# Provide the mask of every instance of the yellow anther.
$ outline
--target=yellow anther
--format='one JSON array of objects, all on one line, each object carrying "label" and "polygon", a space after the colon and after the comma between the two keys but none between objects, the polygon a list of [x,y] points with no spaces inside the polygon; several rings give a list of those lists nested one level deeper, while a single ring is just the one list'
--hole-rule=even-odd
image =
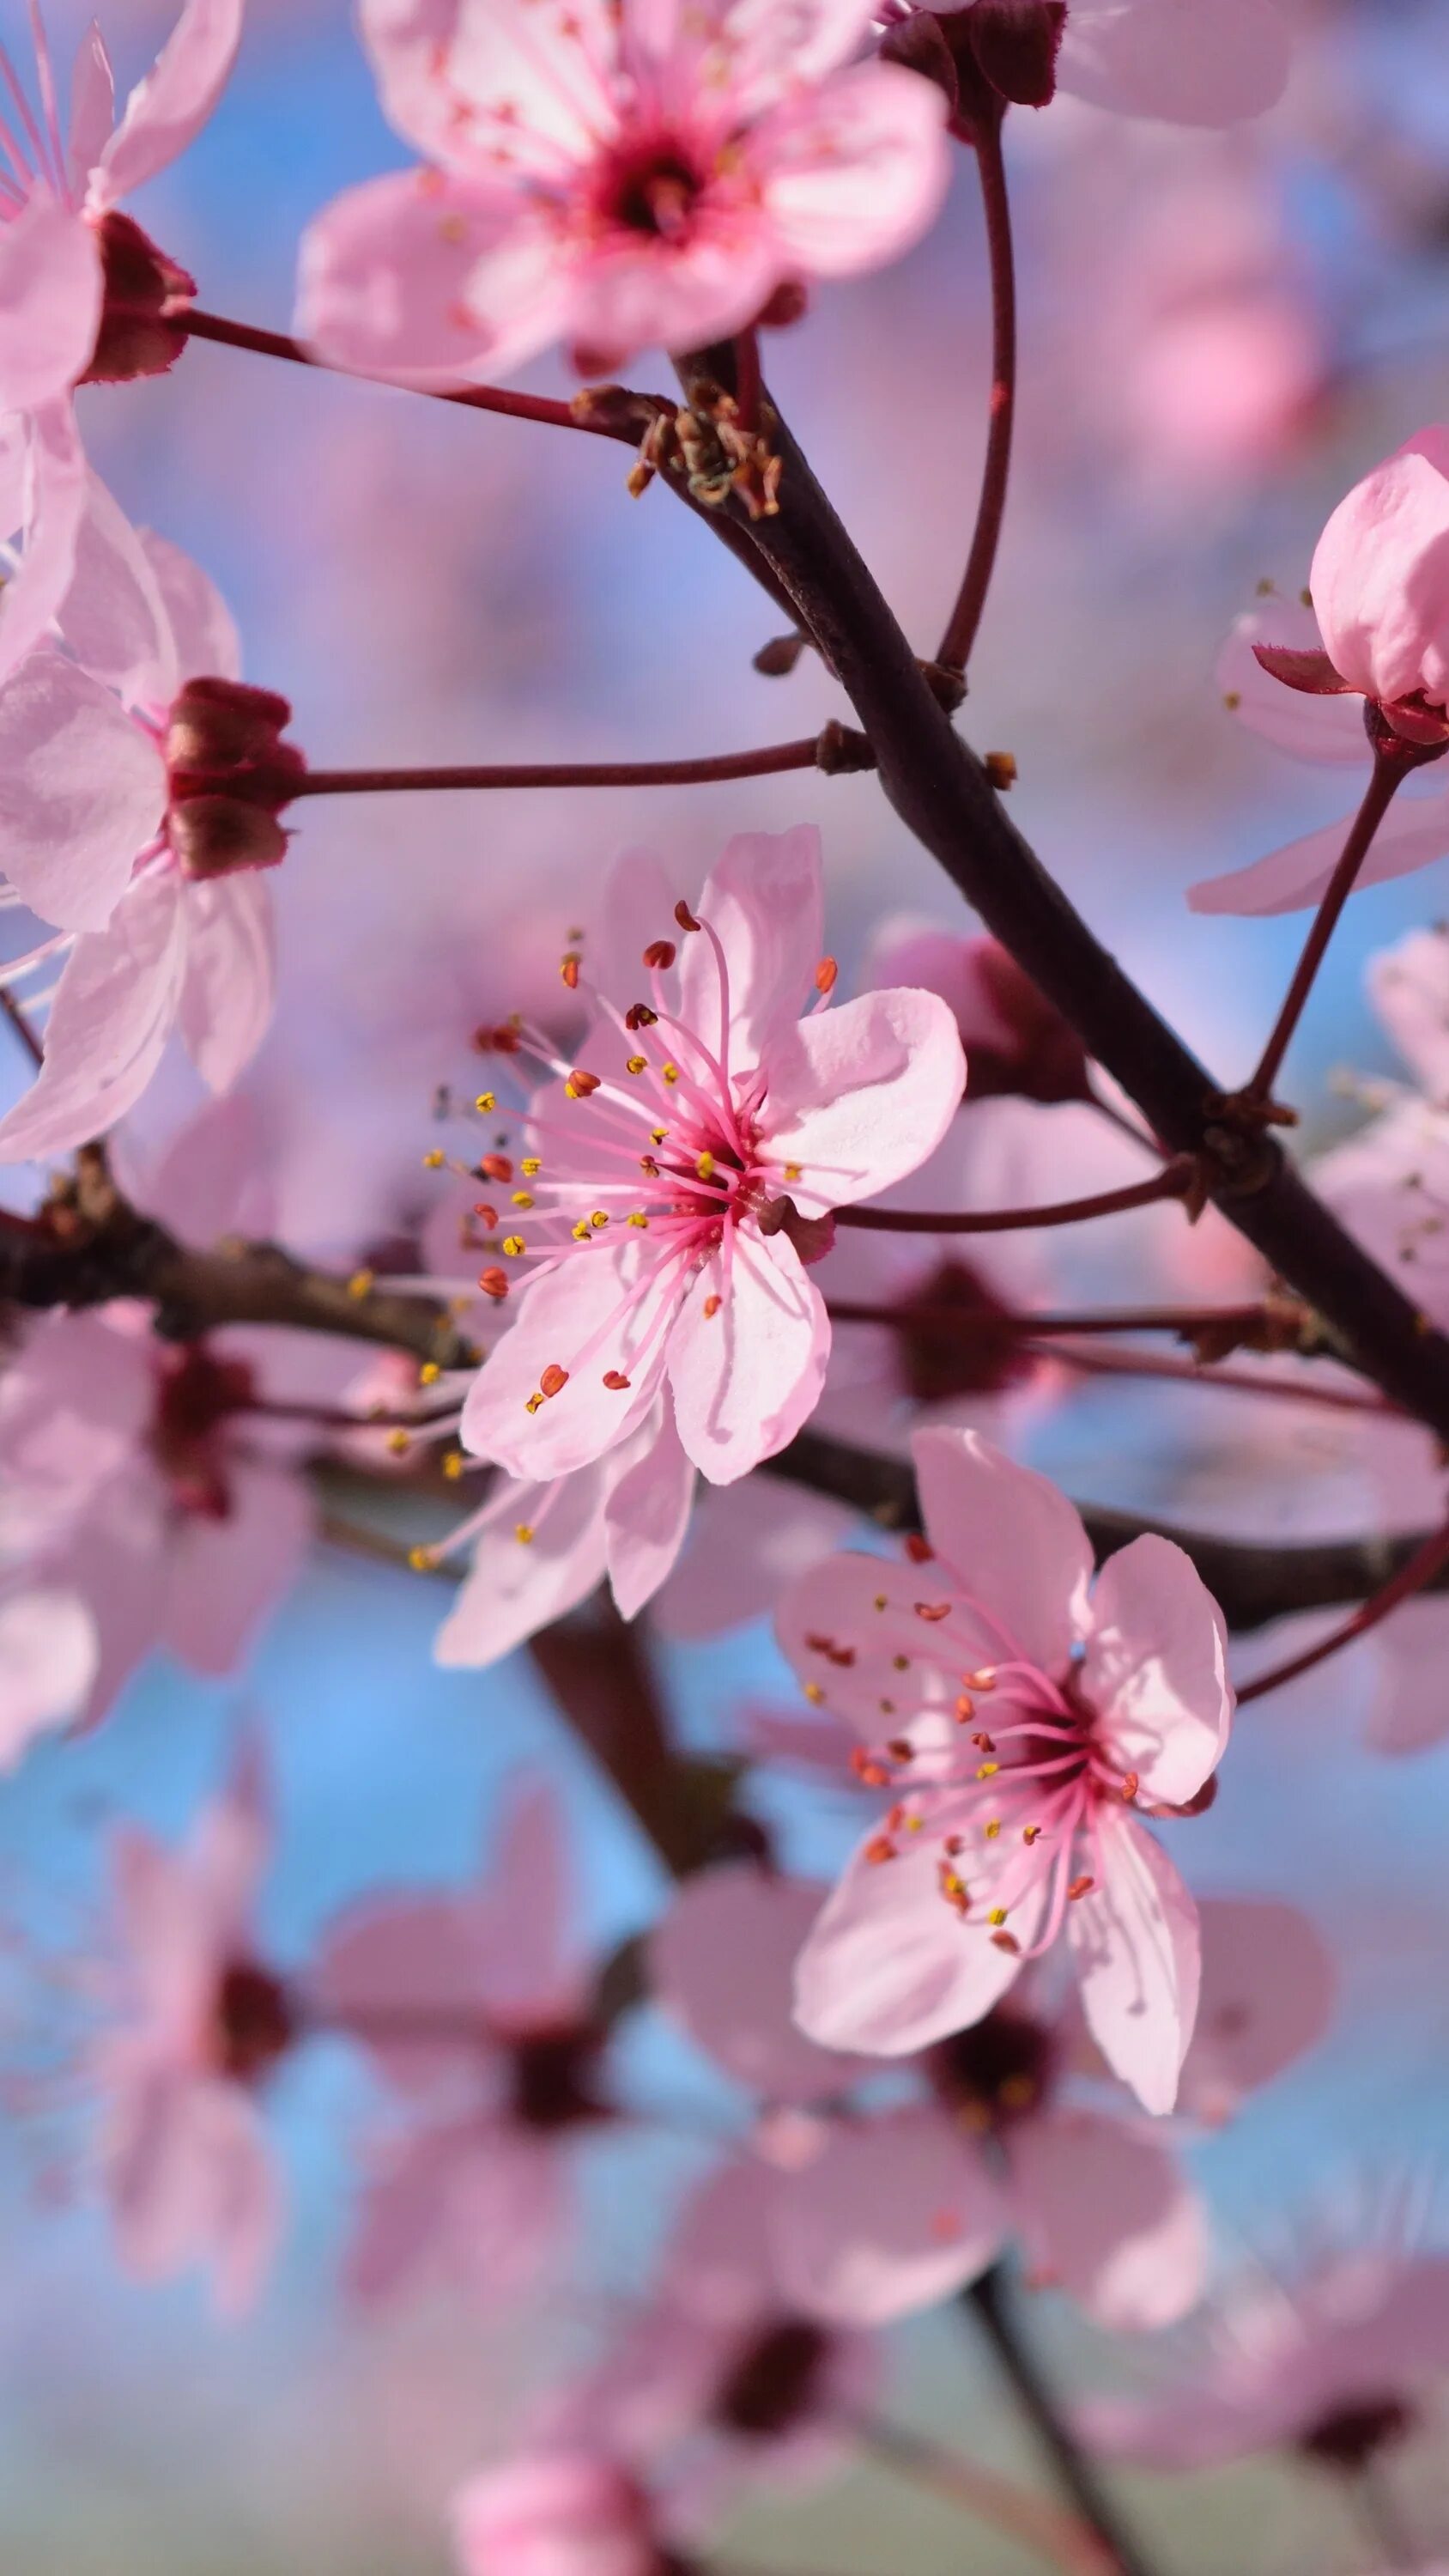
[{"label": "yellow anther", "polygon": [[442,1462],[443,1473],[451,1482],[461,1478],[465,1470],[466,1461],[464,1454],[457,1450],[451,1450],[444,1455]]},{"label": "yellow anther", "polygon": [[502,1252],[511,1257],[522,1257],[526,1252],[526,1240],[518,1234],[510,1234],[503,1239]]},{"label": "yellow anther", "polygon": [[636,1054],[627,1059],[626,1070],[632,1075],[639,1075],[647,1071],[647,1060],[645,1056]]},{"label": "yellow anther", "polygon": [[431,1386],[439,1380],[441,1373],[440,1365],[432,1360],[422,1364],[419,1370],[419,1384],[423,1386]]},{"label": "yellow anther", "polygon": [[651,1135],[651,1141],[656,1145],[663,1144],[667,1139],[669,1132],[668,1127],[659,1127],[650,1131]]},{"label": "yellow anther", "polygon": [[804,1685],[804,1695],[811,1704],[818,1705],[823,1703],[825,1696],[823,1688],[818,1682],[810,1681]]},{"label": "yellow anther", "polygon": [[479,1113],[488,1114],[496,1110],[497,1105],[496,1096],[493,1092],[485,1092],[476,1096],[475,1107]]},{"label": "yellow anther", "polygon": [[525,1191],[518,1191],[511,1194],[511,1202],[517,1209],[530,1210],[535,1204],[532,1194]]},{"label": "yellow anther", "polygon": [[893,1670],[904,1671],[909,1669],[909,1657],[903,1653],[898,1653],[892,1657]]},{"label": "yellow anther", "polygon": [[905,1830],[912,1833],[918,1833],[923,1830],[924,1819],[919,1814],[910,1814],[904,1820]]},{"label": "yellow anther", "polygon": [[515,1525],[515,1538],[520,1544],[527,1545],[533,1542],[535,1535],[534,1527],[526,1522],[521,1522]]},{"label": "yellow anther", "polygon": [[365,1299],[371,1292],[375,1283],[375,1274],[369,1269],[363,1268],[354,1273],[347,1283],[347,1295],[358,1302]]},{"label": "yellow anther", "polygon": [[680,1077],[679,1068],[673,1062],[666,1062],[662,1069],[662,1077],[665,1083],[671,1086],[677,1083]]},{"label": "yellow anther", "polygon": [[609,1220],[608,1212],[597,1210],[590,1213],[589,1224],[592,1230],[599,1231],[607,1227]]},{"label": "yellow anther", "polygon": [[883,1613],[888,1609],[888,1596],[879,1594],[874,1597],[873,1607],[876,1611]]},{"label": "yellow anther", "polygon": [[649,1223],[648,1215],[639,1211],[634,1211],[629,1214],[627,1221],[630,1226],[642,1230],[647,1230]]},{"label": "yellow anther", "polygon": [[975,1776],[979,1782],[995,1776],[1000,1768],[999,1763],[992,1761],[981,1763],[977,1768]]},{"label": "yellow anther", "polygon": [[444,1167],[446,1157],[442,1148],[432,1148],[423,1156],[423,1168],[434,1170]]},{"label": "yellow anther", "polygon": [[1024,2073],[1006,2077],[998,2089],[998,2099],[1004,2108],[1012,2110],[1024,2110],[1030,2106],[1036,2095],[1036,2087],[1032,2078]]},{"label": "yellow anther", "polygon": [[1003,1907],[995,1907],[989,1911],[987,1920],[995,1928],[1000,1928],[1007,1921],[1007,1910]]},{"label": "yellow anther", "polygon": [[543,1167],[541,1158],[536,1156],[522,1158],[520,1168],[523,1176],[530,1179],[538,1176]]},{"label": "yellow anther", "polygon": [[795,1162],[785,1165],[785,1178],[792,1182],[797,1182],[803,1177],[803,1167]]},{"label": "yellow anther", "polygon": [[713,1175],[715,1168],[715,1158],[711,1151],[704,1149],[696,1158],[696,1176],[702,1181],[708,1181]]},{"label": "yellow anther", "polygon": [[571,1230],[573,1240],[577,1242],[584,1242],[590,1240],[590,1227],[587,1219],[579,1219]]},{"label": "yellow anther", "polygon": [[420,1572],[430,1572],[435,1568],[439,1560],[435,1549],[425,1545],[415,1545],[409,1549],[408,1562],[413,1570]]},{"label": "yellow anther", "polygon": [[1000,1819],[994,1818],[987,1821],[983,1829],[985,1838],[992,1840],[999,1838],[1002,1828]]},{"label": "yellow anther", "polygon": [[545,1399],[540,1392],[535,1391],[526,1401],[526,1409],[531,1416],[536,1414],[541,1408]]},{"label": "yellow anther", "polygon": [[407,1453],[411,1445],[409,1435],[403,1430],[399,1428],[391,1431],[387,1437],[386,1445],[390,1453],[397,1457]]}]

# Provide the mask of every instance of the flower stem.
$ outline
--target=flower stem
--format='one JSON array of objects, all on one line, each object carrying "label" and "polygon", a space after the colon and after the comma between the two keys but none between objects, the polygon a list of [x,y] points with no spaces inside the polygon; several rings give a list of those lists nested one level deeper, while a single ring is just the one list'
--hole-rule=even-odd
[{"label": "flower stem", "polygon": [[1003,2269],[994,2265],[961,2295],[971,2308],[1014,2395],[1052,2461],[1063,2490],[1102,2546],[1102,2563],[1118,2576],[1152,2576],[1151,2566],[1132,2537],[1124,2529],[1090,2459],[1079,2444],[1024,2339],[1009,2306]]},{"label": "flower stem", "polygon": [[1191,1361],[1149,1351],[1096,1348],[1062,1347],[1049,1339],[1023,1341],[1022,1348],[1084,1374],[1126,1376],[1216,1388],[1361,1415],[1398,1416],[1399,1409],[1377,1394],[1265,1375],[1212,1362]]},{"label": "flower stem", "polygon": [[1284,1058],[1309,997],[1333,933],[1378,830],[1411,763],[1376,748],[1372,775],[1314,920],[1274,1026],[1257,1067],[1241,1098],[1250,1103],[1268,1103]]},{"label": "flower stem", "polygon": [[1193,1184],[1196,1166],[1190,1157],[1176,1157],[1151,1179],[1090,1197],[1029,1208],[965,1212],[919,1212],[869,1206],[837,1208],[834,1212],[836,1224],[871,1231],[955,1234],[990,1233],[1060,1226],[1132,1210],[1171,1198],[1185,1198]]},{"label": "flower stem", "polygon": [[1017,371],[1016,285],[1009,199],[1002,145],[1003,117],[982,121],[975,148],[985,216],[992,305],[992,364],[987,443],[975,528],[960,590],[936,658],[947,669],[964,674],[975,641],[993,573],[1005,513],[1012,451]]},{"label": "flower stem", "polygon": [[[637,432],[624,431],[563,401],[490,386],[460,386],[456,388],[412,387],[445,402],[553,426],[613,437],[637,438]],[[187,336],[327,372],[348,374],[353,371],[336,368],[297,339],[192,308],[184,315]]]},{"label": "flower stem", "polygon": [[302,797],[467,790],[634,787],[724,782],[816,768],[869,766],[869,754],[862,738],[837,726],[824,734],[726,755],[640,762],[474,765],[391,769],[311,770],[289,790],[288,802]]},{"label": "flower stem", "polygon": [[1098,1336],[1143,1330],[1169,1332],[1189,1341],[1197,1332],[1231,1329],[1235,1335],[1248,1336],[1272,1319],[1273,1310],[1258,1302],[1232,1307],[1150,1307],[1053,1314],[1025,1311],[978,1314],[954,1305],[913,1302],[891,1306],[829,1301],[829,1313],[834,1321],[886,1325],[905,1332],[921,1326],[960,1334],[966,1338],[1006,1338],[1047,1334]]},{"label": "flower stem", "polygon": [[0,1008],[35,1066],[40,1067],[44,1060],[43,1046],[26,1012],[7,987],[0,985]]},{"label": "flower stem", "polygon": [[1110,2576],[1117,2564],[1090,2526],[975,2462],[899,2428],[883,2422],[863,2421],[852,2426],[864,2449],[883,2466],[944,2498],[1049,2558],[1073,2576]]},{"label": "flower stem", "polygon": [[1426,1587],[1449,1559],[1449,1523],[1426,1540],[1406,1565],[1325,1638],[1303,1652],[1249,1681],[1236,1692],[1239,1706],[1261,1696],[1312,1669],[1382,1622],[1392,1611]]}]

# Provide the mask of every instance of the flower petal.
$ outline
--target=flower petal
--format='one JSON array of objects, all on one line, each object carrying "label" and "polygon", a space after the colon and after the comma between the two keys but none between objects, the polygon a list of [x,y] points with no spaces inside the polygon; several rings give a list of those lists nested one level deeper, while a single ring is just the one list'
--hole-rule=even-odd
[{"label": "flower petal", "polygon": [[[980,1907],[964,1923],[939,1892],[939,1842],[904,1836],[895,1858],[867,1858],[877,1841],[873,1835],[858,1849],[810,1932],[796,1967],[796,2016],[801,2028],[821,2046],[889,2057],[904,2056],[979,2021],[1016,1979],[1022,1960],[991,1941]],[[1013,1930],[1021,1950],[1029,1949],[1039,1925],[1046,1882],[1039,1880],[1013,1911]]]},{"label": "flower petal", "polygon": [[[679,1297],[677,1265],[651,1255],[646,1240],[635,1237],[584,1246],[518,1292],[518,1316],[470,1388],[460,1427],[465,1446],[521,1478],[540,1483],[588,1464],[629,1437],[656,1398],[665,1363],[667,1331],[659,1310],[672,1311]],[[532,1414],[526,1409],[546,1368],[569,1370],[568,1384]],[[577,1371],[573,1358],[597,1338],[611,1314],[619,1315],[606,1340]],[[603,1386],[606,1373],[623,1374],[631,1383],[623,1390]],[[642,1291],[626,1313],[617,1312],[635,1291]]]},{"label": "flower petal", "polygon": [[1208,2230],[1200,2197],[1179,2170],[1172,2145],[1120,2120],[1089,2111],[1063,2110],[1020,2122],[1006,2138],[1012,2204],[1031,2271],[1078,2302],[1102,2326],[1118,2332],[1142,2332],[1172,2324],[1198,2304],[1208,2268]]},{"label": "flower petal", "polygon": [[483,1531],[475,1546],[471,1568],[434,1642],[434,1660],[443,1667],[485,1669],[586,1599],[605,1576],[606,1548],[603,1514],[607,1479],[600,1461],[549,1485],[508,1481],[498,1519]]},{"label": "flower petal", "polygon": [[1278,645],[1307,651],[1321,648],[1322,638],[1311,608],[1273,594],[1235,621],[1218,660],[1216,676],[1226,707],[1243,725],[1292,757],[1313,762],[1367,767],[1368,749],[1362,702],[1357,698],[1306,696],[1275,679],[1257,662],[1254,645]]},{"label": "flower petal", "polygon": [[474,372],[501,372],[545,346],[562,327],[566,281],[556,248],[550,261],[546,234],[520,214],[516,199],[419,171],[386,175],[343,193],[312,224],[303,240],[296,331],[331,363],[359,373],[411,384],[463,382]]},{"label": "flower petal", "polygon": [[[822,1299],[784,1235],[765,1240],[740,1227],[726,1256],[717,1250],[694,1275],[668,1342],[668,1369],[680,1442],[699,1471],[715,1484],[729,1484],[787,1444],[813,1410],[823,1385],[831,1333]],[[704,1311],[711,1300],[719,1301],[713,1313]]]},{"label": "flower petal", "polygon": [[19,567],[0,593],[0,681],[44,639],[64,600],[72,578],[79,527],[86,500],[88,471],[69,392],[36,411],[29,423],[23,551]]},{"label": "flower petal", "polygon": [[179,1030],[194,1064],[213,1094],[226,1093],[253,1058],[270,1027],[275,1001],[275,931],[271,895],[262,872],[253,870],[183,888],[185,968],[179,1003]]},{"label": "flower petal", "polygon": [[812,2103],[842,2093],[865,2070],[864,2061],[819,2048],[802,2034],[792,2017],[795,1961],[828,1891],[814,1883],[784,1877],[744,1860],[700,1872],[682,1884],[648,1940],[648,1984],[656,2002],[731,2078],[771,2102]]},{"label": "flower petal", "polygon": [[[1198,914],[1268,915],[1301,910],[1321,900],[1344,846],[1352,817],[1288,843],[1248,866],[1198,883],[1188,890],[1189,907]],[[1444,794],[1394,805],[1381,825],[1355,883],[1358,888],[1387,881],[1449,856],[1449,795]]]},{"label": "flower petal", "polygon": [[145,545],[98,476],[90,476],[85,511],[77,533],[74,575],[61,610],[60,624],[66,644],[87,675],[115,690],[129,706],[144,706],[159,712],[171,704],[181,677],[167,611]]},{"label": "flower petal", "polygon": [[802,2171],[781,2182],[777,2195],[778,2256],[783,2284],[804,2312],[842,2323],[875,2328],[945,2299],[977,2276],[999,2251],[1009,2224],[1005,2199],[975,2144],[955,2131],[940,2110],[922,2106],[834,2124],[824,2149]]},{"label": "flower petal", "polygon": [[[732,838],[701,891],[695,911],[711,925],[723,950],[729,985],[728,1067],[735,1077],[763,1062],[773,1043],[790,1035],[811,992],[823,945],[822,859],[819,832],[813,825],[774,834],[746,834]],[[696,933],[685,940],[680,959],[681,1017],[718,1053],[722,1021],[719,971],[710,942]]]},{"label": "flower petal", "polygon": [[940,208],[950,176],[945,97],[934,83],[905,68],[881,62],[858,66],[779,110],[755,131],[750,152],[760,171],[763,202],[788,267],[831,278],[854,274],[893,260],[926,230]]},{"label": "flower petal", "polygon": [[161,875],[132,887],[106,930],[81,935],[62,975],[47,1023],[44,1063],[32,1088],[0,1124],[0,1161],[17,1161],[66,1152],[108,1129],[141,1096],[159,1063],[176,1015],[185,958],[180,886]]},{"label": "flower petal", "polygon": [[1220,1611],[1184,1550],[1149,1532],[1110,1557],[1095,1586],[1081,1677],[1083,1692],[1098,1717],[1100,1734],[1124,1772],[1136,1772],[1147,1798],[1180,1806],[1194,1797],[1217,1766],[1227,1743],[1235,1697],[1228,1677],[1226,1626]]},{"label": "flower petal", "polygon": [[939,1561],[945,1589],[962,1595],[997,1635],[996,1659],[1022,1658],[1059,1678],[1088,1619],[1087,1596],[1093,1553],[1076,1509],[1050,1480],[1009,1460],[975,1431],[943,1427],[917,1432],[912,1446],[926,1535]]},{"label": "flower petal", "polygon": [[76,1715],[93,1685],[99,1653],[95,1624],[83,1599],[75,1593],[39,1587],[12,1595],[0,1603],[0,1769],[13,1769],[35,1737]]},{"label": "flower petal", "polygon": [[643,1452],[618,1470],[621,1452],[611,1453],[612,1478],[605,1517],[609,1579],[620,1616],[632,1620],[671,1574],[687,1533],[695,1488],[695,1470],[681,1444],[670,1408],[665,1407],[657,1432],[645,1425]]},{"label": "flower petal", "polygon": [[83,218],[38,183],[19,212],[0,223],[0,413],[33,412],[69,394],[88,366],[99,335],[103,272],[95,233]]},{"label": "flower petal", "polygon": [[1317,2043],[1331,2022],[1337,1985],[1334,1962],[1320,1934],[1296,1908],[1271,1899],[1203,1899],[1198,1906],[1202,1953],[1199,2005],[1193,2038],[1182,2068],[1178,2105],[1188,2116],[1218,2124],[1234,2115],[1245,2097]]},{"label": "flower petal", "polygon": [[89,203],[91,211],[104,211],[176,159],[210,117],[230,75],[242,34],[244,0],[188,0],[149,74],[131,92],[119,126],[100,155],[93,174]]},{"label": "flower petal", "polygon": [[241,641],[234,618],[211,578],[179,547],[147,528],[136,532],[171,626],[177,672],[181,680],[204,676],[239,680],[242,669]]},{"label": "flower petal", "polygon": [[229,1460],[225,1473],[228,1510],[224,1519],[192,1513],[176,1533],[170,1563],[170,1581],[163,1627],[164,1642],[193,1673],[219,1677],[236,1670],[260,1624],[274,1614],[302,1574],[317,1519],[304,1478],[262,1460]]},{"label": "flower petal", "polygon": [[1068,93],[1121,113],[1188,125],[1221,126],[1261,114],[1277,100],[1286,80],[1292,47],[1288,16],[1273,0],[1134,0],[1071,0],[1057,64],[1057,84]]},{"label": "flower petal", "polygon": [[874,991],[801,1021],[769,1051],[769,1088],[763,1119],[764,1140],[782,1175],[781,1185],[807,1216],[874,1195],[916,1169],[940,1145],[961,1105],[967,1068],[954,1016],[945,1002],[931,992]]},{"label": "flower petal", "polygon": [[167,796],[165,763],[153,737],[124,712],[109,689],[60,654],[44,649],[31,654],[0,688],[0,867],[30,909],[61,928],[96,932],[108,923],[129,883],[135,862],[161,829]]},{"label": "flower petal", "polygon": [[1111,2067],[1154,2114],[1170,2111],[1176,2101],[1180,2067],[1192,2035],[1198,2004],[1200,1949],[1196,1908],[1178,1873],[1154,1839],[1123,1810],[1099,1810],[1098,1841],[1102,1882],[1068,1910],[1068,1936],[1090,2030]]}]

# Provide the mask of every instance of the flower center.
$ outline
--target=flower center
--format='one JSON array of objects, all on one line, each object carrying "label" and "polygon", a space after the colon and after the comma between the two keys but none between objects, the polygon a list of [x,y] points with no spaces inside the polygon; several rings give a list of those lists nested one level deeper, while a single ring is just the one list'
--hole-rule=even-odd
[{"label": "flower center", "polygon": [[830,2340],[822,2329],[806,2321],[787,2317],[768,2324],[743,2350],[716,2393],[713,2410],[715,2423],[749,2439],[779,2438],[812,2409],[829,2352]]},{"label": "flower center", "polygon": [[599,2045],[598,2034],[586,2024],[535,2030],[508,2041],[512,2115],[519,2124],[540,2134],[551,2134],[609,2117],[608,2108],[593,2089]]},{"label": "flower center", "polygon": [[1399,2398],[1385,2397],[1350,2401],[1330,2412],[1298,2437],[1297,2448],[1303,2454],[1323,2464],[1353,2473],[1361,2471],[1383,2450],[1396,2446],[1414,2429],[1413,2410]]},{"label": "flower center", "polygon": [[647,146],[636,145],[612,158],[605,166],[597,199],[598,213],[605,224],[654,241],[675,241],[684,236],[705,183],[699,169],[675,138],[663,135]]},{"label": "flower center", "polygon": [[216,1993],[212,2039],[216,2063],[223,2074],[242,2084],[256,2083],[285,2054],[297,2033],[296,2017],[285,1985],[274,1975],[254,1961],[236,1959],[223,1970]]},{"label": "flower center", "polygon": [[254,1371],[244,1362],[217,1359],[203,1343],[191,1343],[167,1354],[160,1367],[151,1432],[153,1454],[170,1484],[174,1501],[185,1512],[220,1520],[229,1518],[231,1507],[223,1427],[235,1416],[249,1408],[255,1396]]},{"label": "flower center", "polygon": [[998,2005],[977,2025],[954,2035],[930,2051],[925,2070],[941,2102],[969,2128],[998,2130],[1040,2109],[1053,2081],[1055,2050],[1050,2032],[1032,2017]]},{"label": "flower center", "polygon": [[898,1332],[900,1362],[909,1394],[922,1404],[946,1401],[962,1395],[997,1391],[1032,1374],[1035,1364],[1011,1332],[1012,1312],[974,1269],[950,1257],[903,1304],[904,1325]]}]

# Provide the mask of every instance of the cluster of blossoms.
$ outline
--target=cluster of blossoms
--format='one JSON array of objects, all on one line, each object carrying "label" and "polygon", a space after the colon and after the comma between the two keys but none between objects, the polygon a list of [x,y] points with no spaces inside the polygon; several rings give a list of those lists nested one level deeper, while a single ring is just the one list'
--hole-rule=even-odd
[{"label": "cluster of blossoms", "polygon": [[[1374,963],[1373,996],[1413,1083],[1379,1085],[1361,1131],[1312,1159],[1304,1289],[1260,1202],[1293,1196],[1263,1131],[1293,1121],[1274,1084],[1347,894],[1449,854],[1449,427],[1411,437],[1333,511],[1296,606],[1265,586],[1219,664],[1227,707],[1281,750],[1367,769],[1357,816],[1192,890],[1201,914],[1319,909],[1299,973],[1254,1079],[1219,1096],[1183,1054],[1170,1116],[1112,1078],[1113,1010],[1074,1006],[1049,940],[1056,889],[1033,880],[1017,946],[900,916],[878,926],[851,981],[831,951],[845,910],[813,824],[735,834],[708,872],[631,848],[566,932],[552,1001],[478,1022],[468,1092],[437,1091],[434,1205],[395,1191],[387,1225],[342,1224],[343,1269],[284,1253],[259,1111],[240,1089],[274,1019],[294,806],[313,795],[518,783],[519,772],[310,769],[284,696],[243,679],[239,631],[207,572],[122,510],[81,447],[77,393],[170,372],[194,336],[641,443],[630,488],[662,475],[800,621],[760,662],[783,677],[809,641],[843,681],[874,610],[865,568],[844,553],[847,615],[811,588],[834,539],[761,381],[757,333],[799,325],[815,284],[879,269],[926,234],[963,148],[981,171],[998,309],[990,443],[971,565],[940,657],[918,663],[879,602],[882,670],[851,694],[873,733],[660,769],[700,779],[877,765],[902,815],[964,782],[972,831],[1016,767],[949,738],[1000,527],[1013,400],[1003,121],[1054,100],[1208,128],[1271,110],[1291,71],[1291,0],[701,0],[359,0],[383,110],[421,163],[348,190],[303,239],[295,341],[225,322],[120,203],[186,148],[218,104],[242,38],[243,0],[189,0],[119,119],[104,40],[86,34],[64,104],[37,10],[34,91],[0,49],[0,906],[18,925],[0,990],[34,1078],[0,1119],[0,1164],[41,1167],[34,1211],[0,1216],[0,1766],[109,1717],[154,1653],[230,1681],[325,1536],[430,1576],[468,1560],[435,1634],[437,1663],[478,1672],[526,1646],[671,1873],[669,1896],[611,1946],[597,1936],[569,1806],[539,1768],[511,1783],[470,1884],[365,1891],[290,1944],[265,1928],[277,1803],[256,1719],[183,1840],[110,1820],[106,1954],[65,1961],[93,2179],[124,2271],[150,2281],[201,2269],[227,2317],[259,2299],[289,2237],[283,2105],[303,2051],[340,2043],[368,2108],[340,2277],[359,2309],[448,2295],[495,2323],[575,2284],[598,2161],[679,2126],[659,2066],[713,2107],[651,2252],[548,2394],[520,2402],[515,2455],[457,2489],[451,2527],[462,2576],[701,2576],[714,2527],[753,2480],[812,2481],[867,2445],[913,2451],[880,2417],[888,2327],[965,2292],[1036,2388],[1002,2315],[1005,2268],[1124,2339],[1205,2323],[1208,2358],[1050,2421],[1077,2509],[1093,2506],[1081,2453],[1183,2469],[1278,2449],[1372,2488],[1449,2360],[1449,2257],[1388,2230],[1213,2303],[1210,2210],[1192,2152],[1319,2047],[1340,2009],[1324,1927],[1281,1893],[1197,1892],[1193,1824],[1213,1807],[1238,1705],[1378,1629],[1373,1744],[1402,1753],[1442,1738],[1443,1397],[1406,1362],[1449,1326],[1449,936],[1421,930]],[[1372,1530],[1433,1527],[1399,1562],[1325,1576],[1365,1605],[1301,1654],[1242,1677],[1204,1562],[1245,1626],[1299,1600],[1253,1596],[1232,1549],[1082,1512],[1027,1456],[1070,1457],[1081,1390],[1119,1373],[1203,1383],[1241,1350],[1233,1394],[1324,1409]],[[677,1742],[630,1624],[648,1610],[661,1637],[711,1641],[766,1617],[805,1706],[738,1705],[709,1752]],[[940,2485],[1072,2568],[1129,2558],[971,2460],[914,2447]],[[1122,1218],[1122,1277],[1178,1303],[1081,1310],[1059,1227]],[[597,385],[570,405],[494,383],[554,348],[584,377],[674,358],[688,405]],[[834,1884],[796,1871],[769,1766],[805,1773],[841,1863]],[[155,1151],[175,1037],[211,1100]],[[916,709],[905,755],[886,742],[894,696]],[[1192,1362],[1115,1337],[1174,1333]]]}]

